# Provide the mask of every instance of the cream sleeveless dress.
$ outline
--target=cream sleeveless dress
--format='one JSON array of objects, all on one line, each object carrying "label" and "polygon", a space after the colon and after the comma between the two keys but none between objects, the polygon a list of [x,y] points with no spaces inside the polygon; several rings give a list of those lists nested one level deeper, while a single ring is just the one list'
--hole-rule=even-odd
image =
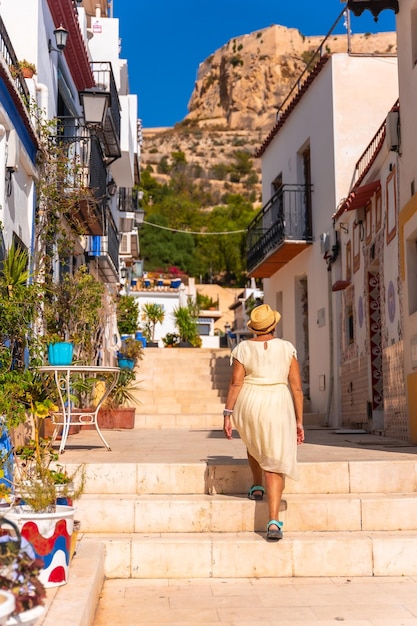
[{"label": "cream sleeveless dress", "polygon": [[236,358],[245,368],[244,382],[235,404],[232,418],[233,423],[251,455],[256,459],[264,470],[283,474],[293,479],[298,479],[297,458],[296,423],[293,401],[288,385],[288,376],[292,358],[297,356],[295,348],[290,342],[276,338],[265,342],[247,340],[238,344],[231,353],[231,365]]}]

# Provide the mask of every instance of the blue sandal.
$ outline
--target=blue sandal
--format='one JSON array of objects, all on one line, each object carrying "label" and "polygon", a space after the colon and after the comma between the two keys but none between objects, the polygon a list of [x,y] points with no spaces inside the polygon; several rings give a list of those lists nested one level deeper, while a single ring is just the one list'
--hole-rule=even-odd
[{"label": "blue sandal", "polygon": [[[282,539],[283,537],[282,528],[284,523],[276,520],[270,520],[267,526],[267,534],[266,536],[267,540],[274,541],[278,541]],[[275,526],[278,528],[271,528],[271,526]]]},{"label": "blue sandal", "polygon": [[[265,491],[264,487],[261,485],[253,485],[250,489],[247,495],[247,497],[251,500],[261,501],[263,498]],[[259,494],[254,492],[262,492]]]}]

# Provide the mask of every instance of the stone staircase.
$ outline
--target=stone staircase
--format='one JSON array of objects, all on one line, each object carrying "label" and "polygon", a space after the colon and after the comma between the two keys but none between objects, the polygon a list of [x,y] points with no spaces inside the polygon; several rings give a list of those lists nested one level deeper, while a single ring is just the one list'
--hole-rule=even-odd
[{"label": "stone staircase", "polygon": [[136,411],[135,428],[156,428],[173,427],[208,428],[217,427],[222,424],[222,414],[231,372],[229,360],[230,351],[226,349],[215,350],[203,349],[167,348],[163,349],[147,349],[137,374],[137,379],[140,384],[140,391],[136,394],[140,403]]},{"label": "stone staircase", "polygon": [[[284,541],[272,544],[265,541],[265,530],[268,519],[267,503],[249,501],[245,494],[252,480],[244,458],[212,457],[191,463],[175,462],[167,453],[165,463],[131,463],[87,464],[87,490],[77,505],[85,542],[101,540],[106,545],[105,573],[108,578],[203,578],[353,576],[390,576],[417,575],[417,460],[304,462],[300,464],[300,481],[287,481],[281,516],[284,523]],[[144,385],[140,394],[142,405],[138,408],[136,428],[149,429],[184,428],[184,443],[188,429],[217,429],[212,436],[221,436],[222,409],[230,373],[228,351],[164,349],[148,350],[137,377]]]},{"label": "stone staircase", "polygon": [[[222,413],[232,370],[230,363],[230,349],[183,349],[179,348],[161,349],[145,349],[145,355],[137,372],[137,380],[141,389],[135,394],[139,403],[136,411],[135,428],[185,428],[217,428],[223,424]],[[324,415],[308,412],[305,415],[305,424],[310,425],[323,424]]]}]

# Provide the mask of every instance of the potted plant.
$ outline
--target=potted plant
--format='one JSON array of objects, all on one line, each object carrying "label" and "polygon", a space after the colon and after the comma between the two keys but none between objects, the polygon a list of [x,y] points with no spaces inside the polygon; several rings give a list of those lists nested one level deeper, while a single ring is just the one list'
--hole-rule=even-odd
[{"label": "potted plant", "polygon": [[4,605],[0,604],[0,625],[11,626],[18,624],[25,624],[29,626],[35,623],[44,611],[44,602],[46,595],[45,588],[39,578],[40,571],[43,565],[42,561],[35,559],[30,547],[22,538],[17,526],[6,518],[0,518],[0,533],[1,537],[0,548],[1,559],[0,578],[0,597],[4,594],[12,598],[12,608],[6,621],[2,621]]},{"label": "potted plant", "polygon": [[36,75],[37,71],[36,66],[35,64],[30,62],[25,59],[22,60],[18,62],[18,69],[21,71],[24,78],[32,78],[35,73]]},{"label": "potted plant", "polygon": [[[8,513],[8,518],[16,523],[22,535],[32,547],[35,555],[43,563],[38,577],[46,587],[58,586],[66,583],[68,579],[69,558],[75,510],[71,503],[84,492],[84,467],[80,466],[70,475],[63,472],[61,467],[56,465],[58,456],[54,449],[52,440],[41,437],[42,420],[58,409],[50,400],[31,402],[31,409],[27,412],[31,422],[29,426],[34,438],[14,450],[14,491],[17,499]],[[45,539],[55,536],[55,542],[50,542]],[[65,503],[60,505],[62,497]]]},{"label": "potted plant", "polygon": [[33,373],[28,366],[35,366],[37,357],[40,358],[40,345],[36,337],[27,329],[35,324],[41,313],[40,307],[44,293],[42,287],[31,282],[27,266],[27,253],[12,246],[8,251],[0,269],[0,428],[0,458],[2,462],[2,483],[7,479],[9,487],[13,482],[14,460],[11,451],[13,446],[12,433],[18,428],[28,429],[26,422],[30,396],[33,391]]},{"label": "potted plant", "polygon": [[178,334],[174,333],[167,333],[162,339],[164,346],[168,348],[172,348],[178,344],[180,340],[180,336]]},{"label": "potted plant", "polygon": [[197,313],[196,308],[189,304],[188,306],[180,306],[174,309],[173,315],[180,337],[179,347],[197,347],[201,346],[201,339],[198,334],[197,327]]},{"label": "potted plant", "polygon": [[25,78],[32,78],[37,72],[35,63],[31,63],[25,59],[21,60],[23,61],[18,61],[17,65],[10,65],[9,69],[13,78],[16,78],[19,74]]},{"label": "potted plant", "polygon": [[145,303],[142,308],[142,318],[150,327],[150,342],[148,342],[148,346],[157,345],[155,341],[155,328],[157,323],[161,323],[164,321],[165,315],[162,305],[155,303]]},{"label": "potted plant", "polygon": [[135,413],[135,405],[141,404],[136,393],[140,391],[140,387],[136,380],[135,372],[124,368],[120,373],[118,380],[105,402],[98,415],[98,423],[100,428],[107,429],[127,428],[130,429],[134,427]]},{"label": "potted plant", "polygon": [[101,331],[105,324],[104,315],[104,285],[88,273],[87,267],[82,265],[73,274],[69,273],[65,274],[61,282],[49,285],[44,304],[43,316],[45,327],[44,341],[49,345],[59,342],[71,342],[74,346],[74,358],[80,363],[89,364],[96,362],[100,344]]},{"label": "potted plant", "polygon": [[132,337],[128,337],[123,340],[120,349],[117,354],[119,367],[123,369],[128,369],[133,370],[139,360],[142,360],[143,356],[143,347],[141,341],[137,340]]}]

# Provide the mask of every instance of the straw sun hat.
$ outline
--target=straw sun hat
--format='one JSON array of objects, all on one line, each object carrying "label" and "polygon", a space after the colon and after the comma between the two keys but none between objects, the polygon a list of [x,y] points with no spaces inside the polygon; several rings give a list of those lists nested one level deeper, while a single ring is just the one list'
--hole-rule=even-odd
[{"label": "straw sun hat", "polygon": [[255,334],[268,334],[275,328],[281,317],[280,313],[271,309],[270,305],[264,304],[254,308],[251,313],[250,320],[247,324],[248,328]]}]

